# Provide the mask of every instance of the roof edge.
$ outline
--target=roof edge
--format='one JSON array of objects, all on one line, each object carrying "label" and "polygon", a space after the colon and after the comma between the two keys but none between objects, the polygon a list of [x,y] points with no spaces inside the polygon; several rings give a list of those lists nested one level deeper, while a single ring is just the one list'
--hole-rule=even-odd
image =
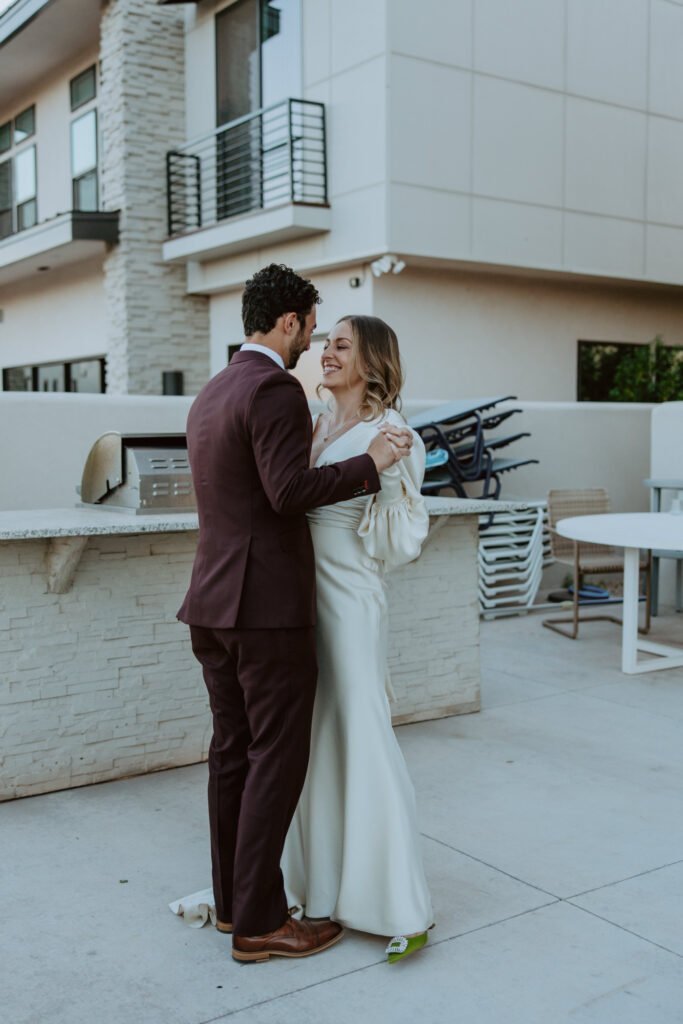
[{"label": "roof edge", "polygon": [[0,48],[4,45],[31,23],[47,7],[57,0],[15,0],[0,16]]}]

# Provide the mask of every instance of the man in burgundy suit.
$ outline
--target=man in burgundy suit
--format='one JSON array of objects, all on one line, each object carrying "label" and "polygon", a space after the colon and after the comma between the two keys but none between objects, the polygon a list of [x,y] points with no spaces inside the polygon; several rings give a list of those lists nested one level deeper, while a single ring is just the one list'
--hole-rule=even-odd
[{"label": "man in burgundy suit", "polygon": [[203,388],[190,409],[187,428],[188,448],[199,515],[199,540],[189,589],[177,618],[190,625],[193,652],[202,666],[212,711],[214,732],[210,747],[208,792],[214,896],[219,930],[233,933],[233,957],[240,960],[267,960],[271,955],[306,956],[331,946],[344,934],[339,924],[290,918],[279,864],[286,834],[306,776],[317,671],[315,641],[316,604],[314,555],[305,510],[380,490],[379,473],[408,451],[409,438],[390,429],[377,435],[367,453],[337,464],[310,469],[311,420],[302,385],[287,372],[310,345],[319,295],[313,285],[287,268],[271,264],[246,283],[242,306],[246,343],[226,367]]}]

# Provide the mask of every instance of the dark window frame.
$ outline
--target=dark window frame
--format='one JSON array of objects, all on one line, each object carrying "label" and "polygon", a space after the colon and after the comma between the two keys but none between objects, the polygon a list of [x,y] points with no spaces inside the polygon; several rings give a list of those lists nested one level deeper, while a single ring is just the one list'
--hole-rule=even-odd
[{"label": "dark window frame", "polygon": [[93,356],[91,357],[79,358],[61,362],[50,361],[37,364],[24,364],[16,366],[4,367],[2,371],[2,391],[8,391],[12,390],[8,385],[12,371],[30,371],[31,379],[30,393],[54,393],[40,391],[38,384],[39,370],[45,367],[62,366],[64,371],[64,390],[57,393],[77,393],[72,388],[72,365],[88,362],[99,363],[100,375],[100,391],[92,393],[106,394],[106,356]]},{"label": "dark window frame", "polygon": [[[249,117],[264,106],[264,45],[280,31],[280,10],[269,6],[276,0],[237,0],[214,15],[215,107],[217,128]],[[246,121],[230,133],[216,134],[216,184],[217,218],[220,221],[264,207],[264,161],[269,158],[263,142],[264,125],[262,118]],[[254,34],[254,51],[258,66],[254,75],[254,93],[256,101],[251,110],[226,112],[226,94],[223,89],[222,69],[229,65],[224,52],[230,20],[243,8],[247,8],[248,23]],[[301,2],[298,13],[300,31],[303,17]]]},{"label": "dark window frame", "polygon": [[[8,157],[0,161],[0,166],[8,165],[9,175],[9,206],[4,206],[0,207],[0,240],[14,234],[14,177],[13,156],[10,150]],[[1,218],[9,213],[9,231],[3,231],[1,225]]]},{"label": "dark window frame", "polygon": [[[25,199],[21,203],[17,202],[16,191],[16,166],[13,167],[13,187],[14,229],[16,234],[37,225],[38,221],[37,191],[38,185],[38,163],[37,144],[34,140],[28,145],[20,144],[21,148],[13,152],[13,164],[16,165],[16,158],[31,149],[34,151],[34,171],[35,187],[33,195]],[[34,209],[34,218],[32,223],[26,225],[22,224],[24,211],[32,205]]]},{"label": "dark window frame", "polygon": [[[0,240],[4,239],[28,229],[38,224],[38,157],[36,103],[32,104],[3,124],[3,128],[9,126],[9,146],[0,153],[0,164],[8,163],[10,167],[10,206],[0,208],[0,215],[8,219],[9,230],[0,230]],[[19,203],[16,194],[17,182],[16,159],[29,149],[33,149],[34,159],[35,188],[33,194]],[[32,111],[32,131],[20,140],[16,141],[16,120],[29,111]],[[27,213],[30,223],[24,223]]]},{"label": "dark window frame", "polygon": [[[99,119],[97,106],[93,105],[89,110],[80,113],[71,119],[69,124],[70,140],[70,152],[72,195],[72,207],[73,211],[94,212],[99,211],[99,200],[100,196],[99,183],[100,150],[99,141]],[[88,117],[90,113],[94,113],[95,125],[95,165],[77,176],[73,175],[73,125],[82,118]],[[93,173],[95,180],[95,209],[85,208],[79,205],[78,194],[79,185]]]},{"label": "dark window frame", "polygon": [[577,339],[576,386],[577,402],[593,401],[600,402],[609,402],[610,398],[594,398],[586,395],[588,382],[583,380],[582,373],[582,354],[589,349],[605,349],[615,348],[619,349],[621,354],[625,355],[643,347],[647,343],[604,340]]},{"label": "dark window frame", "polygon": [[[609,398],[609,391],[615,387],[616,374],[620,367],[618,360],[632,356],[637,352],[658,347],[677,352],[683,352],[683,345],[665,345],[663,340],[658,336],[651,342],[625,341],[593,341],[582,338],[578,339],[577,350],[577,401],[593,401],[604,402],[661,400],[657,398]],[[604,350],[604,357],[610,364],[604,374],[611,373],[610,380],[600,380],[602,367],[598,367],[592,379],[582,377],[583,352],[591,348],[596,355],[600,349]],[[608,349],[615,349],[618,351],[611,354],[611,358]],[[654,372],[653,382],[658,379],[656,370]],[[602,389],[602,393],[595,394],[596,389]],[[587,392],[593,390],[592,394]]]},{"label": "dark window frame", "polygon": [[[72,78],[69,83],[69,88],[70,108],[72,112],[79,109],[83,106],[97,98],[98,89],[97,74],[97,64],[94,63]],[[92,72],[94,89],[93,94],[84,99],[74,102],[74,85]]]},{"label": "dark window frame", "polygon": [[[36,110],[35,103],[33,103],[12,118],[13,129],[13,133],[12,143],[14,147],[23,145],[23,144],[36,135]],[[30,111],[33,111],[32,118],[32,130],[21,139],[17,140],[16,135],[17,129],[16,124],[17,120]]]}]

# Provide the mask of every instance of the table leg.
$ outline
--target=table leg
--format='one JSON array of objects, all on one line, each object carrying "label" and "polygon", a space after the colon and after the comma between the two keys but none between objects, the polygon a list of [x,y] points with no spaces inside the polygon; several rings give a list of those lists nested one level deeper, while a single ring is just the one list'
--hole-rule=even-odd
[{"label": "table leg", "polygon": [[658,602],[659,580],[659,558],[653,555],[651,569],[651,613],[652,617],[658,617]]},{"label": "table leg", "polygon": [[[658,617],[659,568],[659,558],[653,555],[651,566],[651,617]],[[651,490],[650,503],[652,512],[659,512],[661,509],[661,488],[656,487]]]},{"label": "table leg", "polygon": [[622,672],[632,674],[637,671],[637,641],[638,611],[639,567],[639,548],[626,548],[624,552],[623,609],[622,642]]}]

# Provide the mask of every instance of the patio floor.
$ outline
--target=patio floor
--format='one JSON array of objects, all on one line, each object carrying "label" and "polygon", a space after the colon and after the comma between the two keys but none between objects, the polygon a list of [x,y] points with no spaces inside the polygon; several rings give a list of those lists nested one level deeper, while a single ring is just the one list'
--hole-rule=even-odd
[{"label": "patio floor", "polygon": [[[230,959],[230,939],[209,927],[193,930],[166,910],[167,901],[210,884],[203,765],[7,803],[1,806],[2,1018],[12,1024],[200,1024],[228,1020],[237,1024],[458,1021],[468,1024],[679,1024],[683,1019],[683,815],[681,808],[683,757],[683,668],[629,678],[618,671],[620,631],[608,623],[590,624],[576,643],[545,630],[537,614],[482,623],[483,712],[397,730],[418,794],[425,862],[437,916],[427,949],[391,969],[383,962],[383,940],[351,932],[332,951],[304,960],[240,965]],[[653,634],[663,640],[683,639],[683,617],[667,612],[655,620]]]}]

